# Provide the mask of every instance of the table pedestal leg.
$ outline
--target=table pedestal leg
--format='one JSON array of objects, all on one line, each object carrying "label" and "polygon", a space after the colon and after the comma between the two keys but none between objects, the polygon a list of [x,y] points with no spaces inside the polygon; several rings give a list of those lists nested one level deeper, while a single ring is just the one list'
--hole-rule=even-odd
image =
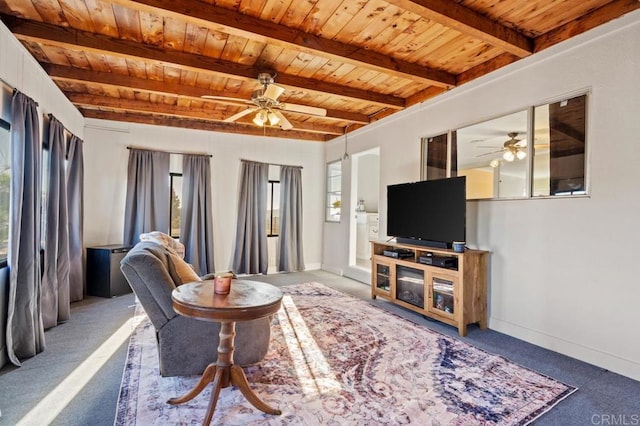
[{"label": "table pedestal leg", "polygon": [[175,397],[168,400],[167,403],[174,405],[181,404],[189,401],[196,397],[207,385],[214,380],[217,370],[217,365],[212,363],[207,366],[201,378],[194,388],[186,394],[180,397]]},{"label": "table pedestal leg", "polygon": [[222,322],[219,335],[218,357],[215,364],[210,364],[205,370],[201,378],[194,388],[183,396],[169,399],[167,402],[172,405],[179,404],[189,401],[196,397],[206,387],[208,383],[213,382],[210,400],[203,424],[206,425],[210,424],[216,407],[219,394],[221,389],[231,385],[235,385],[252,405],[265,413],[279,415],[281,411],[273,408],[258,398],[250,388],[244,372],[241,367],[233,364],[234,341],[235,335],[235,322]]},{"label": "table pedestal leg", "polygon": [[281,414],[281,410],[273,408],[261,400],[259,398],[251,389],[244,373],[241,367],[237,365],[233,365],[231,368],[231,384],[235,385],[252,405],[258,409],[268,414],[279,415]]}]

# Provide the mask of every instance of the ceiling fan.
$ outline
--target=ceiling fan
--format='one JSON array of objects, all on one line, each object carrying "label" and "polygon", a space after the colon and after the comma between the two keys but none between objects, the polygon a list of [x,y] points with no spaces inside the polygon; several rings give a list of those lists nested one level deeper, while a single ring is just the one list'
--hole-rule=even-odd
[{"label": "ceiling fan", "polygon": [[296,104],[284,103],[277,100],[286,90],[282,87],[274,84],[274,76],[268,73],[259,73],[258,80],[262,87],[253,92],[250,100],[240,100],[242,99],[206,95],[202,98],[211,99],[219,99],[236,101],[245,104],[252,105],[245,109],[223,120],[225,122],[233,122],[251,113],[257,112],[253,119],[253,123],[259,126],[271,125],[272,126],[278,126],[284,130],[288,130],[294,127],[280,111],[287,111],[319,116],[326,116],[326,109]]},{"label": "ceiling fan", "polygon": [[[478,155],[478,157],[490,155],[498,153],[502,153],[502,158],[508,162],[512,162],[517,159],[522,160],[527,157],[526,144],[526,140],[516,139],[518,132],[511,132],[506,135],[510,138],[503,143],[503,147],[501,149],[487,153]],[[493,160],[490,164],[493,168],[500,164],[498,160]],[[478,148],[495,148],[495,146],[478,146]]]}]

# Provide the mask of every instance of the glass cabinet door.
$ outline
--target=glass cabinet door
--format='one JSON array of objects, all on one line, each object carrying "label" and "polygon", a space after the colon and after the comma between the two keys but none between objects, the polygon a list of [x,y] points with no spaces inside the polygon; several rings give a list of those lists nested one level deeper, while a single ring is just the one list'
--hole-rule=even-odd
[{"label": "glass cabinet door", "polygon": [[441,314],[447,314],[447,316],[453,316],[456,310],[454,292],[455,284],[455,280],[449,277],[433,276],[431,278],[431,299],[429,310]]},{"label": "glass cabinet door", "polygon": [[376,263],[376,271],[375,269],[376,277],[376,289],[386,292],[390,292],[391,286],[391,270],[390,266],[384,264]]}]

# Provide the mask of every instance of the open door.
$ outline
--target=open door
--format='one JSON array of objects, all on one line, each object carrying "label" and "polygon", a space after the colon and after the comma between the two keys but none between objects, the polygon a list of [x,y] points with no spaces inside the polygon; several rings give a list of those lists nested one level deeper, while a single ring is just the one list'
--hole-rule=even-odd
[{"label": "open door", "polygon": [[371,248],[370,240],[378,240],[378,215],[380,168],[380,161],[379,148],[369,150],[351,155],[351,194],[348,209],[342,213],[349,218],[349,259],[345,274],[351,278],[368,283],[370,279],[371,261]]}]

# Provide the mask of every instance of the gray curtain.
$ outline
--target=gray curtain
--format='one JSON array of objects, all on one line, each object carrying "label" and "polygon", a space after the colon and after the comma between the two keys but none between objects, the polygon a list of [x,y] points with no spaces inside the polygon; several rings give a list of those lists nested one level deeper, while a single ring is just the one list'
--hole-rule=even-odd
[{"label": "gray curtain", "polygon": [[215,271],[214,264],[212,206],[210,156],[196,155],[183,155],[181,224],[180,241],[185,247],[185,260],[192,264],[196,271],[201,275]]},{"label": "gray curtain", "polygon": [[127,245],[135,245],[139,240],[139,234],[154,231],[160,231],[165,233],[169,231],[170,176],[169,168],[170,154],[165,152],[131,149],[129,155],[123,243]]},{"label": "gray curtain", "polygon": [[45,222],[44,271],[42,279],[42,318],[45,329],[55,326],[60,322],[68,320],[70,316],[69,281],[69,241],[67,200],[65,166],[65,157],[66,149],[64,127],[56,118],[50,116],[48,139],[45,146],[49,153],[47,184],[47,192]]},{"label": "gray curtain", "polygon": [[280,171],[280,201],[279,205],[280,223],[280,229],[278,241],[276,259],[278,271],[289,272],[305,270],[303,254],[302,219],[302,186],[301,167],[293,166],[281,166]]},{"label": "gray curtain", "polygon": [[241,169],[238,204],[238,215],[233,265],[233,271],[237,273],[255,274],[259,273],[266,274],[268,266],[266,219],[268,176],[269,164],[243,161]]},{"label": "gray curtain", "polygon": [[84,213],[83,206],[84,188],[83,141],[73,134],[68,141],[66,157],[67,159],[67,196],[69,231],[69,258],[70,262],[69,275],[69,289],[71,302],[82,300],[84,295],[83,250],[83,219]]},{"label": "gray curtain", "polygon": [[12,363],[19,366],[21,359],[33,356],[45,349],[44,329],[41,314],[40,223],[41,175],[41,146],[37,107],[35,101],[18,91],[14,91],[11,108],[12,119],[11,132],[11,211],[9,235],[10,244],[8,258],[10,273],[6,339],[8,356]]}]

